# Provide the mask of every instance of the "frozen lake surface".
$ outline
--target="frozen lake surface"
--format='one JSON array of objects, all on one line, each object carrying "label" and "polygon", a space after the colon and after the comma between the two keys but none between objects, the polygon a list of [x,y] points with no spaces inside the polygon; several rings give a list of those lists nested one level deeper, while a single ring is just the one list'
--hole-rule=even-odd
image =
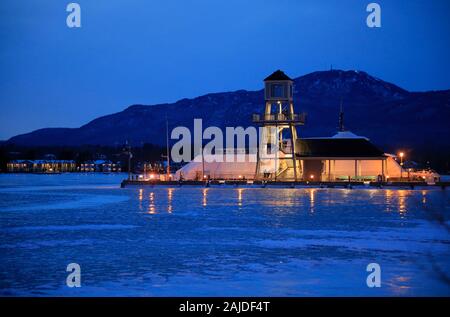
[{"label": "frozen lake surface", "polygon": [[[0,295],[7,296],[228,296],[373,296],[450,295],[450,272],[449,189],[406,190],[378,189],[247,188],[157,187],[119,189],[119,184],[124,175],[63,174],[59,175],[0,175]],[[73,261],[81,266],[81,288],[66,287],[66,266]],[[369,288],[366,284],[368,263],[378,263],[381,267],[381,288]]]}]

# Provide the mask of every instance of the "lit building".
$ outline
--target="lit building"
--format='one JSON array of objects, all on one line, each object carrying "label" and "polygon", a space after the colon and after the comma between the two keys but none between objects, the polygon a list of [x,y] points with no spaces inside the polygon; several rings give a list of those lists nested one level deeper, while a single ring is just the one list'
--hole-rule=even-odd
[{"label": "lit building", "polygon": [[77,170],[75,161],[71,160],[14,160],[7,163],[7,171],[11,173],[21,173],[25,172],[32,173],[49,173],[70,172],[74,172]]},{"label": "lit building", "polygon": [[106,173],[117,172],[121,172],[121,164],[118,162],[113,162],[109,160],[105,160],[101,160],[86,161],[86,162],[80,164],[79,169],[80,172],[101,172]]},{"label": "lit building", "polygon": [[380,150],[375,146],[366,138],[362,137],[358,137],[349,132],[345,133],[340,132],[335,136],[327,138],[317,138],[297,139],[297,146],[299,150],[296,156],[303,168],[302,173],[303,179],[323,181],[373,181],[400,178],[402,168],[397,162],[394,155],[387,154]]},{"label": "lit building", "polygon": [[[370,142],[368,138],[356,135],[344,129],[344,115],[341,107],[339,118],[339,132],[332,137],[298,138],[297,126],[305,124],[305,115],[294,113],[293,94],[293,80],[281,71],[278,70],[265,79],[265,109],[262,115],[257,114],[253,115],[253,122],[262,126],[259,154],[239,154],[245,156],[244,162],[222,162],[225,160],[213,161],[210,157],[192,161],[177,171],[174,179],[197,180],[202,179],[246,179],[276,181],[384,181],[391,179],[407,178],[407,172],[395,159],[395,155],[385,153]],[[285,139],[287,133],[291,137]]]}]

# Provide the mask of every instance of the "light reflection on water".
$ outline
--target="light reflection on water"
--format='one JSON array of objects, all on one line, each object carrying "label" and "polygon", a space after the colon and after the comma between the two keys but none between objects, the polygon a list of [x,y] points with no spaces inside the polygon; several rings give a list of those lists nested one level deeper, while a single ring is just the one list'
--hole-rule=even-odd
[{"label": "light reflection on water", "polygon": [[409,193],[408,191],[404,190],[399,190],[398,193],[398,211],[400,214],[402,219],[404,218],[406,211],[407,213],[406,199]]},{"label": "light reflection on water", "polygon": [[244,190],[243,188],[239,188],[238,190],[237,188],[238,196],[238,206],[241,207],[242,207],[242,195]]},{"label": "light reflection on water", "polygon": [[394,191],[390,189],[386,189],[385,192],[385,208],[386,212],[391,212],[395,206],[392,204],[393,196]]},{"label": "light reflection on water", "polygon": [[[144,192],[150,190],[140,188],[137,193],[139,205],[137,209],[142,210],[144,203],[148,205],[147,209],[149,214],[154,214],[158,212],[158,208],[165,208],[168,213],[172,213],[174,210],[174,202],[177,202],[178,195],[182,196],[185,189],[173,188],[159,188],[158,190],[152,189],[148,193],[148,199],[144,199]],[[298,190],[288,189],[279,199],[263,198],[259,198],[257,202],[259,204],[270,207],[293,207],[302,202],[302,197],[307,197],[308,201],[308,208],[309,212],[314,213],[315,209],[315,197],[317,194],[317,189],[312,188],[310,189],[303,189],[299,192]],[[221,204],[224,206],[230,206],[245,207],[244,194],[247,191],[253,191],[256,189],[242,188],[230,188],[228,189],[218,189],[222,191],[223,195],[221,195],[216,192],[214,198],[220,197],[225,198],[220,201],[214,201],[214,204]],[[201,195],[201,207],[207,207],[208,205],[209,195],[211,190],[214,192],[216,188],[199,188]],[[236,199],[226,199],[226,198],[230,192],[230,198],[235,192]],[[162,200],[163,196],[167,196],[165,202]],[[159,206],[156,201],[163,202]],[[191,204],[191,208],[196,206]],[[255,201],[250,202],[255,203]]]},{"label": "light reflection on water", "polygon": [[167,191],[167,198],[168,202],[167,207],[167,211],[168,213],[172,213],[173,211],[172,201],[173,197],[173,188],[169,188]]},{"label": "light reflection on water", "polygon": [[156,213],[155,202],[155,194],[152,190],[149,194],[149,206],[148,210],[149,214],[154,214]]},{"label": "light reflection on water", "polygon": [[[179,196],[184,196],[183,191],[189,191],[191,195],[193,192],[200,191],[201,195],[200,206],[204,207],[208,207],[210,203],[210,194],[213,205],[230,206],[236,206],[240,208],[245,208],[246,204],[244,198],[244,192],[255,193],[259,192],[257,202],[251,197],[255,195],[249,195],[248,203],[257,203],[262,206],[284,208],[283,210],[287,210],[286,208],[298,206],[304,208],[306,207],[309,213],[314,214],[316,211],[318,202],[321,209],[325,206],[331,207],[337,204],[349,204],[358,203],[377,204],[381,203],[385,212],[391,213],[394,212],[399,214],[400,219],[404,219],[407,213],[411,207],[415,208],[419,207],[415,202],[416,199],[421,205],[427,205],[427,195],[428,191],[424,190],[419,192],[410,190],[400,189],[377,189],[369,190],[347,189],[338,189],[339,199],[333,195],[329,195],[330,189],[307,188],[297,189],[275,189],[267,191],[267,195],[260,195],[262,189],[248,188],[192,188],[188,189],[180,188],[168,188],[138,189],[138,200],[139,204],[138,209],[143,211],[143,204],[148,205],[147,210],[148,214],[156,214],[160,208],[168,213],[174,213],[174,206],[178,205]],[[189,205],[180,206],[177,208],[184,207],[196,207],[189,202]],[[231,196],[235,193],[237,199],[226,199]],[[279,195],[274,200],[274,191],[278,191]],[[144,196],[146,190],[148,197],[147,202]],[[381,196],[383,198],[382,202],[377,202]],[[308,197],[305,202],[302,197]],[[320,200],[316,201],[319,194]],[[415,198],[411,196],[420,197]]]},{"label": "light reflection on water", "polygon": [[316,189],[310,189],[310,212],[313,213],[314,213],[314,209],[315,195]]},{"label": "light reflection on water", "polygon": [[139,189],[139,210],[142,211],[143,209],[142,203],[143,199],[143,189]]},{"label": "light reflection on water", "polygon": [[[417,191],[401,189],[385,189],[384,192],[385,199],[384,203],[385,211],[388,212],[398,212],[401,219],[405,219],[406,215],[409,210],[410,206],[407,205],[412,203],[412,207],[416,208],[419,207],[417,203],[414,203],[415,200],[414,197],[410,197],[415,193],[419,193]],[[422,202],[426,195],[426,191],[421,191],[421,195],[423,196]]]},{"label": "light reflection on water", "polygon": [[207,196],[209,188],[204,188],[202,191],[203,198],[202,201],[202,206],[205,207],[207,206]]}]

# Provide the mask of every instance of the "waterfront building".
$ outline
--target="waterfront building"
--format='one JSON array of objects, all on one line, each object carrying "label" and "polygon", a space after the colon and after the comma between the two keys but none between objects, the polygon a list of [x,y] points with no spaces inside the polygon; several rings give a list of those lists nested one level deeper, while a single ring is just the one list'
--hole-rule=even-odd
[{"label": "waterfront building", "polygon": [[7,163],[7,171],[13,173],[49,173],[70,172],[74,172],[77,170],[75,161],[71,160],[14,160]]},{"label": "waterfront building", "polygon": [[99,172],[108,173],[117,172],[121,172],[121,166],[120,162],[113,162],[109,160],[101,159],[102,160],[97,160],[87,161],[83,163],[80,164],[79,169],[80,172]]},{"label": "waterfront building", "polygon": [[293,95],[293,80],[282,71],[278,70],[265,79],[265,106],[263,115],[254,114],[252,119],[254,123],[263,127],[258,154],[245,154],[245,162],[226,162],[222,159],[212,162],[210,157],[192,161],[177,171],[174,179],[197,180],[202,179],[243,179],[277,181],[380,181],[407,179],[410,175],[398,162],[395,155],[386,153],[370,142],[368,138],[360,136],[344,129],[344,114],[341,107],[339,118],[339,131],[334,136],[328,137],[302,138],[298,136],[297,127],[305,124],[306,115],[294,112]]}]

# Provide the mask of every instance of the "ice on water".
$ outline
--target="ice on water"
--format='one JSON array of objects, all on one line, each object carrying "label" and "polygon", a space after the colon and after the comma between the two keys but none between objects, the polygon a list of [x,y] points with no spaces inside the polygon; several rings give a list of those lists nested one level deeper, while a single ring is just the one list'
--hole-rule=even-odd
[{"label": "ice on water", "polygon": [[[123,175],[99,175],[65,174],[59,175],[0,175],[0,295],[68,296],[125,295],[171,296],[185,295],[214,296],[218,295],[317,296],[343,296],[354,295],[369,296],[450,295],[448,276],[450,267],[449,190],[433,189],[339,189],[299,188],[177,187],[118,188]],[[65,285],[67,263],[79,262],[82,272],[82,288],[69,288]],[[366,284],[366,265],[372,262],[380,263],[382,273],[382,288],[368,288]]]}]

